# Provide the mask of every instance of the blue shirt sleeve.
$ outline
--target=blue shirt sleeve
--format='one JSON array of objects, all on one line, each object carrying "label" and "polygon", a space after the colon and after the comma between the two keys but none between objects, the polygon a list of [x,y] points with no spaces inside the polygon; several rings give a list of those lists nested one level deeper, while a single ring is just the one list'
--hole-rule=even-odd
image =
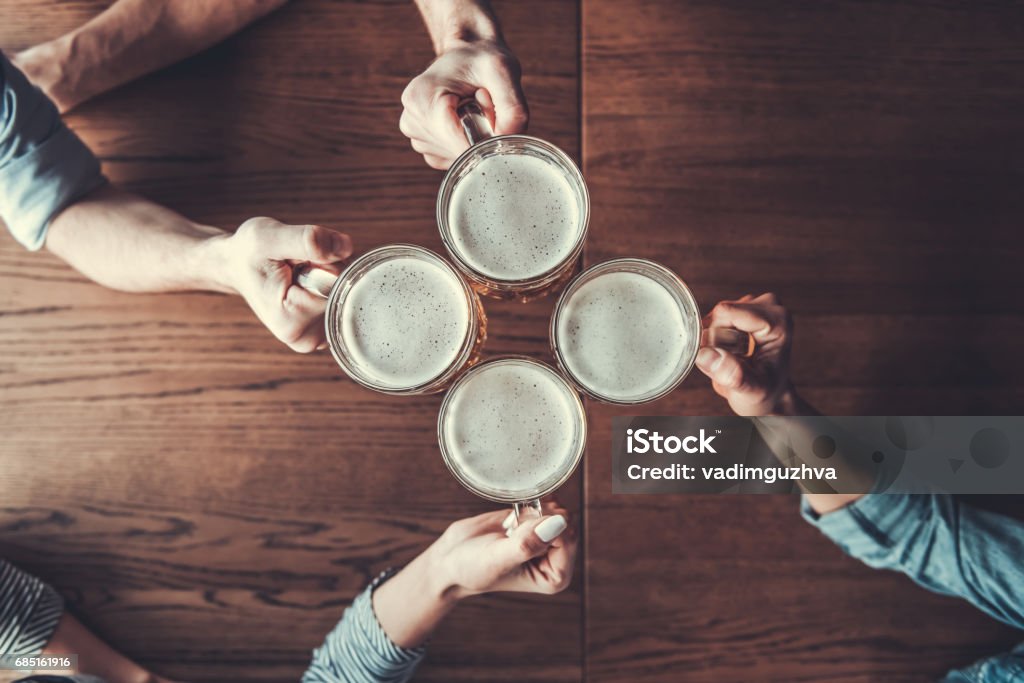
[{"label": "blue shirt sleeve", "polygon": [[935,592],[963,598],[993,617],[1014,627],[1024,629],[1024,524],[1014,519],[962,504],[953,496],[937,494],[870,494],[839,510],[819,516],[803,501],[802,515],[850,555],[873,567],[903,572],[920,585]]},{"label": "blue shirt sleeve", "polygon": [[97,159],[85,145],[62,121],[54,104],[37,88],[4,56],[0,53],[0,217],[18,242],[30,250],[37,250],[43,246],[50,221],[64,208],[105,182]]},{"label": "blue shirt sleeve", "polygon": [[411,649],[402,648],[393,643],[379,623],[372,607],[372,592],[394,574],[391,570],[382,574],[354,600],[339,623],[327,636],[322,646],[314,651],[311,665],[302,678],[302,683],[403,683],[411,678],[416,668],[425,655],[426,647]]},{"label": "blue shirt sleeve", "polygon": [[942,679],[941,683],[1019,683],[1024,680],[1024,644],[1020,644],[1010,652],[981,660],[963,669],[951,671]]}]

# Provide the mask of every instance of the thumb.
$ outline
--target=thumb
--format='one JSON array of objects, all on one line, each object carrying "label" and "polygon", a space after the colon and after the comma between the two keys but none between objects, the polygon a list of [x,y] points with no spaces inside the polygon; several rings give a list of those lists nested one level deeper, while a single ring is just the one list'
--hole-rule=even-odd
[{"label": "thumb", "polygon": [[743,366],[738,358],[716,347],[705,346],[700,349],[697,355],[696,362],[697,367],[716,384],[727,389],[740,389],[744,383],[745,374]]},{"label": "thumb", "polygon": [[318,225],[288,225],[274,222],[277,224],[267,224],[257,237],[257,247],[261,256],[275,260],[303,261],[319,264],[328,264],[343,260],[352,254],[352,243],[349,235]]},{"label": "thumb", "polygon": [[497,557],[505,569],[510,569],[546,553],[552,541],[564,532],[568,525],[565,517],[561,515],[550,515],[523,523],[513,530],[509,537],[498,541],[500,546]]}]

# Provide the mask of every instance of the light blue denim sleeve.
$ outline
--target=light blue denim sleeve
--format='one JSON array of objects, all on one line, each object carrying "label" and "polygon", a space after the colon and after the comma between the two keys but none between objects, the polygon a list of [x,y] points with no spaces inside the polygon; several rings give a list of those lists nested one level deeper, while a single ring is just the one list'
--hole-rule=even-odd
[{"label": "light blue denim sleeve", "polygon": [[311,665],[302,678],[302,683],[403,683],[411,678],[416,668],[425,656],[426,647],[407,649],[395,645],[381,627],[373,610],[372,601],[372,592],[394,573],[389,571],[382,574],[353,601],[336,627],[327,636],[322,646],[314,651]]},{"label": "light blue denim sleeve", "polygon": [[43,246],[50,221],[64,208],[105,182],[97,159],[85,145],[62,121],[54,104],[37,88],[4,56],[0,53],[0,217],[18,242],[30,250],[37,250]]},{"label": "light blue denim sleeve", "polygon": [[[850,555],[873,567],[903,572],[920,585],[939,593],[963,598],[988,614],[1012,626],[1024,629],[1024,524],[1014,519],[961,504],[956,498],[946,495],[869,494],[842,509],[819,517],[804,500],[801,508],[803,516]],[[942,683],[1005,683],[1024,681],[1024,646],[1010,652],[982,660],[968,667],[948,673]]]},{"label": "light blue denim sleeve", "polygon": [[941,683],[1019,683],[1024,680],[1024,643],[1015,648],[1010,652],[981,660],[968,667],[950,672],[942,679]]},{"label": "light blue denim sleeve", "polygon": [[993,617],[1014,627],[1024,628],[1024,524],[1014,519],[962,504],[955,497],[938,494],[930,495],[870,494],[841,509],[819,517],[804,500],[801,511],[804,517],[849,554],[872,567],[903,572],[920,585],[935,592],[963,598]]}]

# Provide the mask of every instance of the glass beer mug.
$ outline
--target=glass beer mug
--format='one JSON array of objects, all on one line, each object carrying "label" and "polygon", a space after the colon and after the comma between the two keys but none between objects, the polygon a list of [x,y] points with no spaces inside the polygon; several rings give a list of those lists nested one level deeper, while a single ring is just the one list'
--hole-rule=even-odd
[{"label": "glass beer mug", "polygon": [[489,121],[474,99],[462,102],[457,110],[471,147],[455,160],[442,181],[436,205],[437,220],[442,240],[453,261],[481,295],[500,299],[533,300],[556,290],[572,276],[586,237],[590,210],[586,184],[577,166],[562,150],[538,138],[525,135],[494,136]]},{"label": "glass beer mug", "polygon": [[517,356],[507,356],[486,361],[467,371],[450,388],[441,405],[438,421],[438,439],[444,462],[453,475],[466,489],[485,499],[513,506],[517,522],[524,516],[541,516],[540,500],[553,492],[568,480],[580,462],[586,444],[587,424],[583,404],[578,394],[554,368],[535,360]]},{"label": "glass beer mug", "polygon": [[437,393],[447,387],[465,370],[477,362],[486,336],[486,316],[478,297],[452,265],[432,251],[415,245],[397,244],[374,249],[357,258],[339,276],[317,266],[302,268],[297,273],[296,282],[308,290],[326,298],[325,331],[330,351],[339,365],[352,380],[366,387],[387,394],[411,395]]},{"label": "glass beer mug", "polygon": [[662,265],[645,259],[621,258],[596,264],[582,273],[566,286],[555,306],[549,330],[550,344],[558,366],[576,388],[589,397],[607,403],[630,405],[656,400],[674,390],[692,370],[700,346],[714,346],[743,357],[751,356],[755,349],[753,336],[733,328],[703,326],[697,302],[690,289],[678,275]]}]

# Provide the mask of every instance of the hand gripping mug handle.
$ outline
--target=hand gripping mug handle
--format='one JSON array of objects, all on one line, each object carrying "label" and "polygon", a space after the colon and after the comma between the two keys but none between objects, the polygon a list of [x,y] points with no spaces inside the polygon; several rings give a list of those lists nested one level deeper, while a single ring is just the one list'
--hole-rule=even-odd
[{"label": "hand gripping mug handle", "polygon": [[304,289],[325,299],[329,297],[339,276],[330,271],[312,264],[307,263],[296,267],[294,271],[294,282]]},{"label": "hand gripping mug handle", "polygon": [[541,505],[540,498],[527,501],[519,502],[513,504],[513,511],[509,519],[506,523],[506,535],[511,537],[512,531],[525,522],[532,519],[538,519],[544,516]]},{"label": "hand gripping mug handle", "polygon": [[756,344],[752,335],[748,333],[732,327],[709,327],[702,330],[701,346],[715,347],[742,358],[750,358],[756,350]]},{"label": "hand gripping mug handle", "polygon": [[456,113],[462,126],[467,139],[471,146],[494,136],[493,128],[486,114],[474,97],[461,100],[456,109]]}]

